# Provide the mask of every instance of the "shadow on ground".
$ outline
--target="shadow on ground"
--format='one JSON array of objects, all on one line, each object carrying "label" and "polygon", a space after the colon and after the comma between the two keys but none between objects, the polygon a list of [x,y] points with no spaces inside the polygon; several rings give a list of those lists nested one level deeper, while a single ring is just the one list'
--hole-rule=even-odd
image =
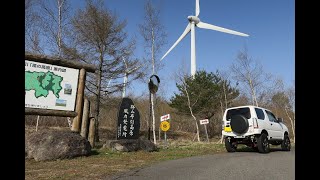
[{"label": "shadow on ground", "polygon": [[[259,153],[258,150],[253,149],[249,147],[239,147],[237,150],[237,152],[254,152]],[[280,151],[284,151],[280,148],[282,147],[270,147],[270,152]]]}]

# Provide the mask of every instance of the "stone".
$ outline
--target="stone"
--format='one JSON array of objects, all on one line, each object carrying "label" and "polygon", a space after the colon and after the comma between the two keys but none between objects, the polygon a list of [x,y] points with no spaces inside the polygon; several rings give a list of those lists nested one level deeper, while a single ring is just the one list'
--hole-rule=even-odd
[{"label": "stone", "polygon": [[80,156],[88,156],[91,151],[91,146],[88,140],[83,137],[79,134],[74,132],[68,131],[59,131],[47,130],[45,131],[40,131],[33,133],[27,137],[26,136],[25,143],[25,150],[26,158],[33,158],[37,161],[41,161],[61,159],[68,159]]},{"label": "stone", "polygon": [[103,148],[109,148],[113,150],[114,151],[127,152],[131,152],[141,150],[147,151],[148,152],[157,151],[158,149],[155,144],[150,141],[151,140],[141,139],[121,139],[119,140],[107,140],[106,142],[103,146]]}]

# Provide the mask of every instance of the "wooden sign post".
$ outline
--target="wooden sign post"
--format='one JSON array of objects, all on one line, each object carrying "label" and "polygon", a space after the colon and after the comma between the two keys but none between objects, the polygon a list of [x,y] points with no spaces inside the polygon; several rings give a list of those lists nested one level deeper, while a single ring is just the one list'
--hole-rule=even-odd
[{"label": "wooden sign post", "polygon": [[205,120],[200,120],[200,124],[203,124],[205,129],[207,141],[209,142],[209,140],[207,131],[206,124],[210,123],[209,122],[209,120],[207,119],[203,119]]}]

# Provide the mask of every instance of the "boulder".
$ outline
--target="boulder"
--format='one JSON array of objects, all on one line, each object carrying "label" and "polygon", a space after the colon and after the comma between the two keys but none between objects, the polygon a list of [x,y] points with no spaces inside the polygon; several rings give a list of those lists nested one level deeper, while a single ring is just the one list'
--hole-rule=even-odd
[{"label": "boulder", "polygon": [[159,149],[155,146],[156,145],[149,140],[141,139],[121,139],[119,140],[107,140],[107,142],[102,146],[105,148],[109,148],[113,150],[113,151],[130,152],[134,151],[143,150],[149,152],[156,151]]},{"label": "boulder", "polygon": [[91,150],[91,146],[88,140],[87,140],[77,133],[69,131],[56,131],[40,131],[33,133],[27,137],[26,136],[25,143],[25,151],[26,158],[33,158],[37,161],[53,160],[58,159],[64,159],[68,158],[68,159],[80,156],[86,156],[90,154]]}]

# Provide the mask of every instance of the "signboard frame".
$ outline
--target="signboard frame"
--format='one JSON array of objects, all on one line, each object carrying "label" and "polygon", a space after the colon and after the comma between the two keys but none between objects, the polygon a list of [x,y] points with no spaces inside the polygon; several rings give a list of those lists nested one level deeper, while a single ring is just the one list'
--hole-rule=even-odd
[{"label": "signboard frame", "polygon": [[71,68],[44,63],[36,62],[28,60],[25,60],[25,107],[28,108],[45,109],[52,110],[75,111],[76,98],[78,93],[78,82],[80,69]]},{"label": "signboard frame", "polygon": [[60,110],[41,109],[31,108],[25,107],[25,115],[37,115],[48,116],[69,117],[79,117],[80,114],[81,116],[82,111],[80,110],[83,99],[82,100],[83,96],[84,86],[85,76],[87,71],[88,72],[95,73],[96,69],[97,68],[93,65],[81,63],[76,61],[72,61],[65,59],[53,57],[42,55],[36,55],[29,53],[25,53],[25,60],[37,62],[50,64],[60,66],[71,68],[79,69],[80,70],[80,74],[79,74],[77,91],[76,102],[76,108],[74,111]]}]

